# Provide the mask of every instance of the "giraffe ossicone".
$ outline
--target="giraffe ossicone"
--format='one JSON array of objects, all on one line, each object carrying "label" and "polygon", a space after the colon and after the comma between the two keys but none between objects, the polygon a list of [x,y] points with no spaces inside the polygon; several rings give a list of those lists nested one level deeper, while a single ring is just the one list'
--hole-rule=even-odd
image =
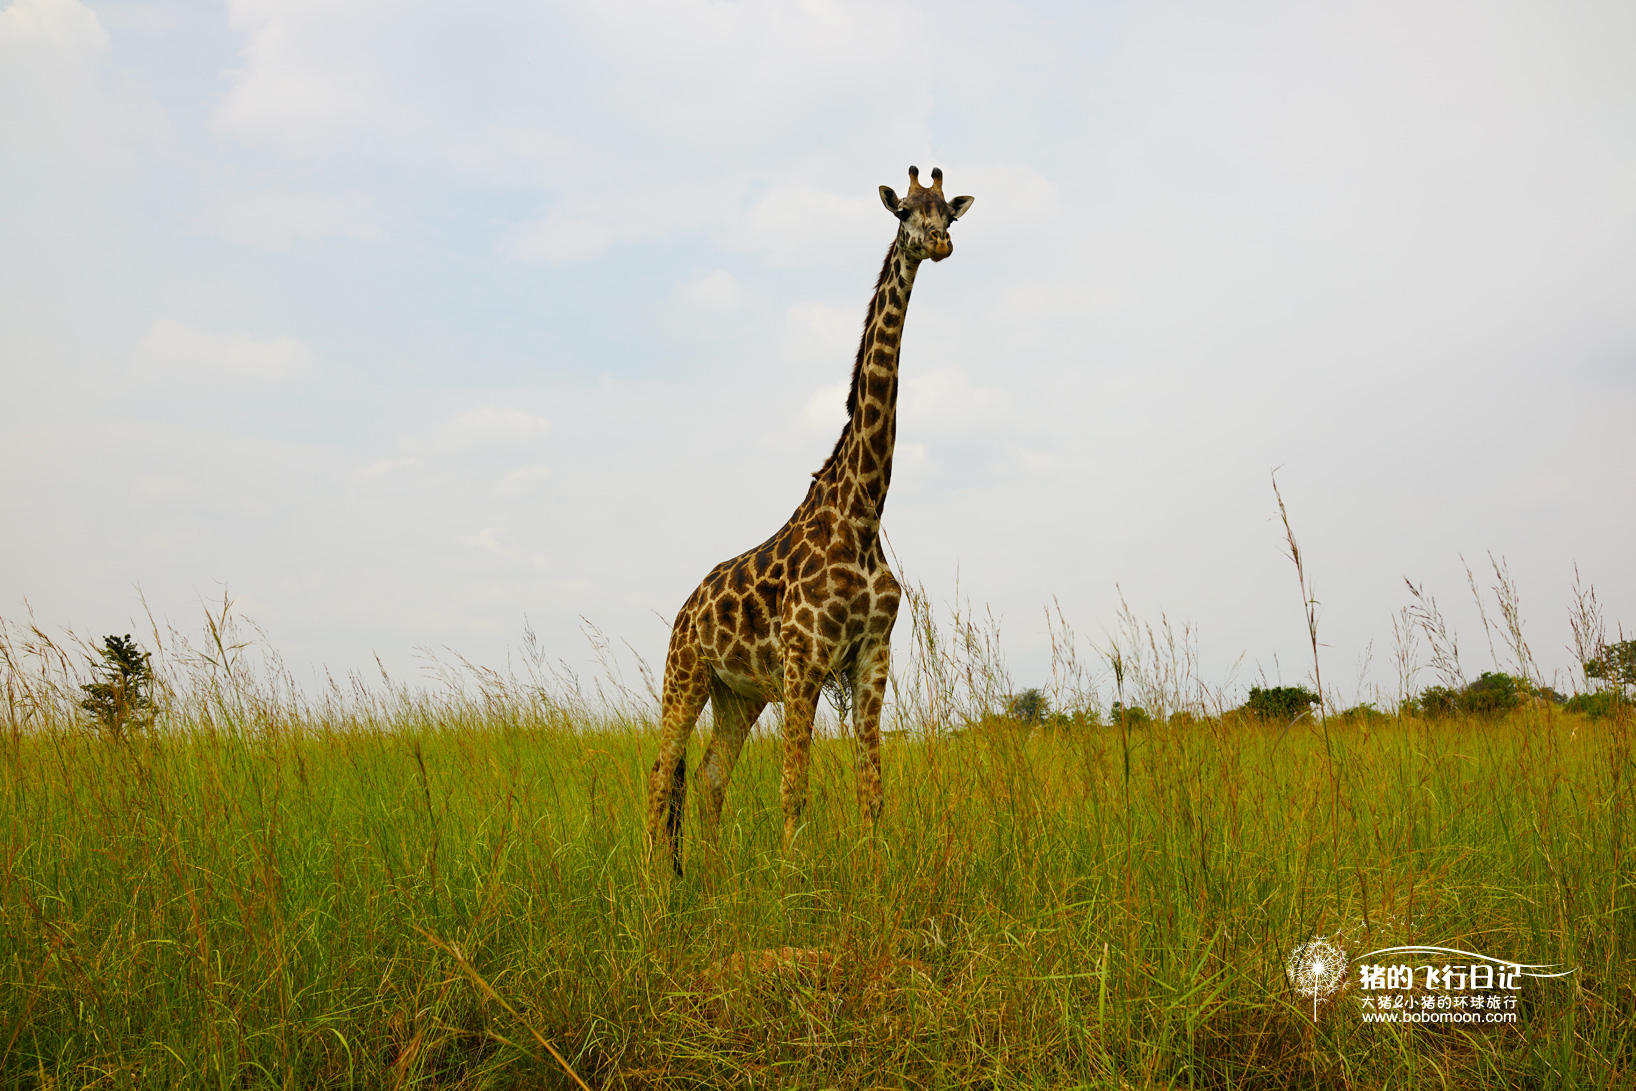
[{"label": "giraffe ossicone", "polygon": [[878,188],[883,205],[900,221],[870,299],[846,404],[847,422],[826,462],[814,473],[805,498],[783,526],[764,543],[713,568],[680,609],[673,626],[663,679],[660,747],[648,784],[647,830],[650,846],[664,845],[681,874],[680,832],[687,785],[684,750],[704,704],[711,703],[714,729],[698,771],[705,820],[718,822],[726,789],[743,743],[767,702],[784,702],[782,801],[786,845],[793,839],[806,802],[811,737],[819,694],[828,680],[844,687],[861,753],[859,794],[863,804],[878,818],[882,802],[880,720],[889,673],[889,643],[902,591],[883,558],[878,532],[892,471],[902,325],[917,271],[923,260],[941,261],[953,252],[948,227],[971,207],[973,197],[944,198],[942,169],[931,171],[932,185],[922,187],[916,166],[909,167],[909,191],[901,199],[891,187]]}]

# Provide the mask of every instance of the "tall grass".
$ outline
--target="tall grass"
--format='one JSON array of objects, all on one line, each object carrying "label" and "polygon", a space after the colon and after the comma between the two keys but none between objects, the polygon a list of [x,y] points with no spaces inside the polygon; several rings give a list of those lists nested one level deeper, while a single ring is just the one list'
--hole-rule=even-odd
[{"label": "tall grass", "polygon": [[[314,698],[247,666],[225,611],[198,648],[161,640],[169,677],[159,729],[119,742],[96,736],[73,711],[73,653],[35,633],[7,630],[0,853],[0,1084],[17,1087],[753,1087],[1623,1087],[1636,1080],[1636,809],[1629,719],[1590,721],[1538,704],[1497,719],[1358,718],[1270,725],[1197,706],[1194,715],[1100,727],[1088,716],[1033,730],[980,714],[984,629],[966,620],[939,631],[921,602],[918,656],[900,680],[899,731],[886,740],[887,810],[876,824],[857,806],[854,745],[834,733],[816,741],[809,821],[791,852],[782,850],[776,730],[748,743],[713,844],[689,823],[686,878],[646,867],[641,796],[654,741],[639,700],[620,711],[523,678],[478,672],[440,694],[351,679]],[[1353,952],[1417,941],[1578,968],[1571,978],[1528,982],[1516,1025],[1456,1027],[1363,1024],[1351,993],[1313,1012],[1283,976],[1289,949],[1316,935],[1339,936]],[[1186,685],[1151,664],[1124,683],[1185,696]]]}]

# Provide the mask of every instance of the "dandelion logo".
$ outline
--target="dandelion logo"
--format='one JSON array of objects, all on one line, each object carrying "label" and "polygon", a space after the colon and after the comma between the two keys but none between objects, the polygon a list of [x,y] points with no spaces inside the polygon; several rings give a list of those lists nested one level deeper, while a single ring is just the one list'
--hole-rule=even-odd
[{"label": "dandelion logo", "polygon": [[1348,964],[1347,954],[1339,944],[1320,937],[1297,946],[1291,953],[1286,968],[1289,981],[1299,994],[1312,997],[1314,1022],[1319,999],[1326,999],[1340,989],[1345,982]]}]

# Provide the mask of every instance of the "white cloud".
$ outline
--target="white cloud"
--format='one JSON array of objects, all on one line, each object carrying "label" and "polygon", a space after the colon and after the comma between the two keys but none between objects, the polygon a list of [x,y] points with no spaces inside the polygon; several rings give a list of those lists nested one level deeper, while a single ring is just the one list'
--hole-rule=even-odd
[{"label": "white cloud", "polygon": [[314,368],[314,355],[304,342],[293,337],[257,338],[242,332],[215,333],[170,319],[157,319],[141,342],[141,351],[155,373],[216,386],[266,388],[280,385],[310,374]]},{"label": "white cloud", "polygon": [[184,478],[169,476],[145,476],[137,479],[134,490],[139,497],[146,499],[155,499],[185,491],[188,487],[188,483]]},{"label": "white cloud", "polygon": [[1536,472],[1521,475],[1505,484],[1501,494],[1508,500],[1528,508],[1539,508],[1558,507],[1583,499],[1586,491],[1583,480],[1565,474]]},{"label": "white cloud", "polygon": [[381,234],[380,218],[372,198],[366,193],[297,193],[275,190],[223,193],[212,202],[207,217],[212,229],[231,241],[276,249],[287,249],[296,244],[317,241],[327,237],[375,238]]},{"label": "white cloud", "polygon": [[1018,445],[1011,448],[1012,457],[1027,470],[1036,474],[1042,474],[1051,472],[1057,467],[1057,461],[1056,456],[1048,452],[1042,452]]},{"label": "white cloud", "polygon": [[[1064,215],[1058,187],[1031,167],[1020,163],[977,163],[954,164],[946,169],[950,197],[965,194],[977,196],[971,215],[982,215],[985,230],[991,234],[1014,235],[1026,229],[1063,223]],[[958,234],[969,226],[963,217],[954,233]]]},{"label": "white cloud", "polygon": [[1008,400],[1004,392],[989,388],[972,386],[959,370],[945,368],[902,376],[902,402],[899,418],[917,428],[968,428],[974,425],[993,424],[1006,410]]},{"label": "white cloud", "polygon": [[[127,88],[114,95],[101,87],[102,75],[110,50],[110,38],[97,14],[75,0],[15,0],[0,12],[0,143],[5,147],[9,174],[24,175],[58,161],[99,168],[126,160],[132,147],[152,138],[163,126],[162,117],[141,95]],[[52,194],[31,196],[31,205]]]},{"label": "white cloud", "polygon": [[809,300],[793,304],[786,310],[780,345],[781,356],[788,362],[805,368],[826,369],[836,373],[844,372],[849,376],[860,338],[867,299],[856,306],[837,307]]},{"label": "white cloud", "polygon": [[[503,560],[523,565],[528,569],[538,572],[548,571],[551,567],[549,558],[542,554],[531,554],[518,547],[502,544],[499,537],[507,531],[504,526],[490,526],[470,535],[461,536],[458,540],[460,544],[472,547]],[[508,601],[515,597],[515,587],[497,570],[494,579],[483,581],[480,585],[484,593],[497,600]]]},{"label": "white cloud", "polygon": [[372,20],[377,29],[397,13],[392,5],[381,2],[274,2],[270,0],[229,0],[229,18],[233,27],[246,35],[242,66],[235,74],[233,86],[214,113],[218,130],[253,139],[271,138],[287,145],[305,145],[331,140],[342,133],[377,121],[389,91],[381,87],[377,50],[360,49],[347,64],[347,43],[359,43]]},{"label": "white cloud", "polygon": [[742,302],[742,291],[736,278],[728,272],[717,271],[694,279],[683,287],[681,294],[683,300],[701,309],[723,311],[737,307]]},{"label": "white cloud", "polygon": [[504,493],[522,493],[530,491],[534,486],[548,478],[551,472],[549,467],[544,465],[534,465],[515,469],[506,473],[501,479],[498,486],[499,490]]},{"label": "white cloud", "polygon": [[196,528],[182,531],[173,531],[146,535],[144,540],[151,549],[161,552],[168,551],[174,547],[200,538],[200,533]]},{"label": "white cloud", "polygon": [[564,263],[602,254],[616,238],[630,231],[601,221],[596,212],[588,209],[555,209],[541,220],[524,226],[513,233],[507,248],[513,256],[523,259],[543,258],[556,263]]},{"label": "white cloud", "polygon": [[[565,263],[596,256],[612,246],[703,228],[793,263],[831,254],[862,237],[848,221],[875,201],[873,187],[844,199],[823,192],[823,175],[850,177],[857,158],[899,163],[908,149],[925,149],[930,93],[904,84],[903,72],[925,61],[921,16],[906,4],[795,0],[729,6],[708,0],[580,1],[548,6],[451,7],[422,0],[386,5],[379,0],[231,0],[231,23],[243,37],[242,61],[213,117],[218,133],[306,157],[372,154],[400,165],[431,166],[486,183],[525,189],[542,207],[501,233],[500,248],[515,257]],[[794,187],[769,179],[769,164],[798,164],[843,135],[851,150],[843,161],[823,155]],[[876,249],[882,211],[876,206],[868,249]],[[481,40],[481,61],[467,54]]]},{"label": "white cloud", "polygon": [[358,472],[356,476],[361,480],[366,480],[383,476],[396,470],[417,467],[420,463],[420,459],[413,457],[406,457],[397,459],[383,458],[377,460]]},{"label": "white cloud", "polygon": [[58,67],[70,58],[93,59],[108,48],[108,36],[96,14],[74,0],[14,0],[0,15],[0,50],[5,50],[9,60],[20,60],[25,51],[52,50],[57,52],[50,62],[43,58],[38,58],[39,68]]},{"label": "white cloud", "polygon": [[883,208],[876,192],[845,197],[807,185],[779,187],[765,193],[743,214],[732,234],[741,246],[762,253],[771,263],[781,266],[809,265],[876,249],[884,255],[896,226],[890,213]]},{"label": "white cloud", "polygon": [[837,434],[846,422],[845,406],[851,378],[840,383],[819,388],[812,393],[796,417],[796,428],[803,433],[831,435]]},{"label": "white cloud", "polygon": [[550,474],[547,466],[538,463],[510,469],[493,478],[495,461],[507,460],[537,444],[552,428],[546,417],[520,409],[484,403],[447,417],[442,422],[400,437],[398,454],[383,455],[353,474],[357,481],[372,481],[403,470],[425,468],[433,475],[430,479],[423,473],[418,480],[448,481],[446,471],[480,467],[498,495],[525,494]]},{"label": "white cloud", "polygon": [[[492,156],[517,155],[531,168],[540,162],[539,147],[615,125],[643,129],[649,142],[633,144],[628,154],[638,163],[654,151],[654,143],[715,145],[723,134],[769,133],[794,110],[822,115],[814,90],[843,85],[862,107],[877,111],[885,94],[902,110],[901,63],[915,55],[920,19],[906,4],[789,0],[753,5],[725,5],[705,0],[579,0],[547,7],[488,5],[455,8],[425,0],[229,0],[230,23],[244,38],[241,63],[214,119],[219,128],[242,138],[311,148],[359,136],[420,157],[441,158],[463,169],[512,173],[518,165]],[[546,168],[555,173],[584,173],[584,156]],[[428,75],[459,71],[464,79],[428,79]],[[468,52],[481,41],[480,60]]]},{"label": "white cloud", "polygon": [[503,555],[509,555],[513,551],[500,545],[497,537],[504,532],[504,527],[496,526],[483,529],[472,535],[463,536],[458,540],[463,544],[473,546],[491,552]]},{"label": "white cloud", "polygon": [[443,449],[461,450],[499,446],[506,447],[528,444],[543,436],[551,427],[547,418],[523,410],[486,404],[461,412],[433,430],[431,439]]}]

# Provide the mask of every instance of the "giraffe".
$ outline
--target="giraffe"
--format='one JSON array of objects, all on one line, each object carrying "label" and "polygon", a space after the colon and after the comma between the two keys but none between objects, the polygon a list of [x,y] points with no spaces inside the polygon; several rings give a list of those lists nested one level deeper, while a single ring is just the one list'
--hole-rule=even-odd
[{"label": "giraffe", "polygon": [[793,843],[806,801],[812,728],[819,694],[827,682],[840,686],[851,707],[854,731],[862,750],[859,799],[878,820],[882,799],[879,721],[889,672],[889,642],[902,590],[882,557],[878,531],[892,469],[901,328],[918,267],[924,260],[941,261],[953,252],[948,230],[974,203],[970,195],[944,199],[941,168],[931,171],[932,186],[921,186],[916,166],[909,167],[909,192],[901,200],[891,187],[879,186],[881,201],[900,221],[869,304],[846,403],[847,421],[827,460],[813,475],[805,498],[780,530],[762,544],[713,568],[682,606],[673,625],[662,693],[661,739],[648,786],[647,831],[650,847],[664,842],[677,875],[681,875],[680,829],[686,790],[686,742],[707,700],[712,706],[714,729],[697,775],[704,793],[703,815],[710,827],[718,823],[728,782],[746,736],[768,702],[784,702],[782,797],[785,845]]}]

